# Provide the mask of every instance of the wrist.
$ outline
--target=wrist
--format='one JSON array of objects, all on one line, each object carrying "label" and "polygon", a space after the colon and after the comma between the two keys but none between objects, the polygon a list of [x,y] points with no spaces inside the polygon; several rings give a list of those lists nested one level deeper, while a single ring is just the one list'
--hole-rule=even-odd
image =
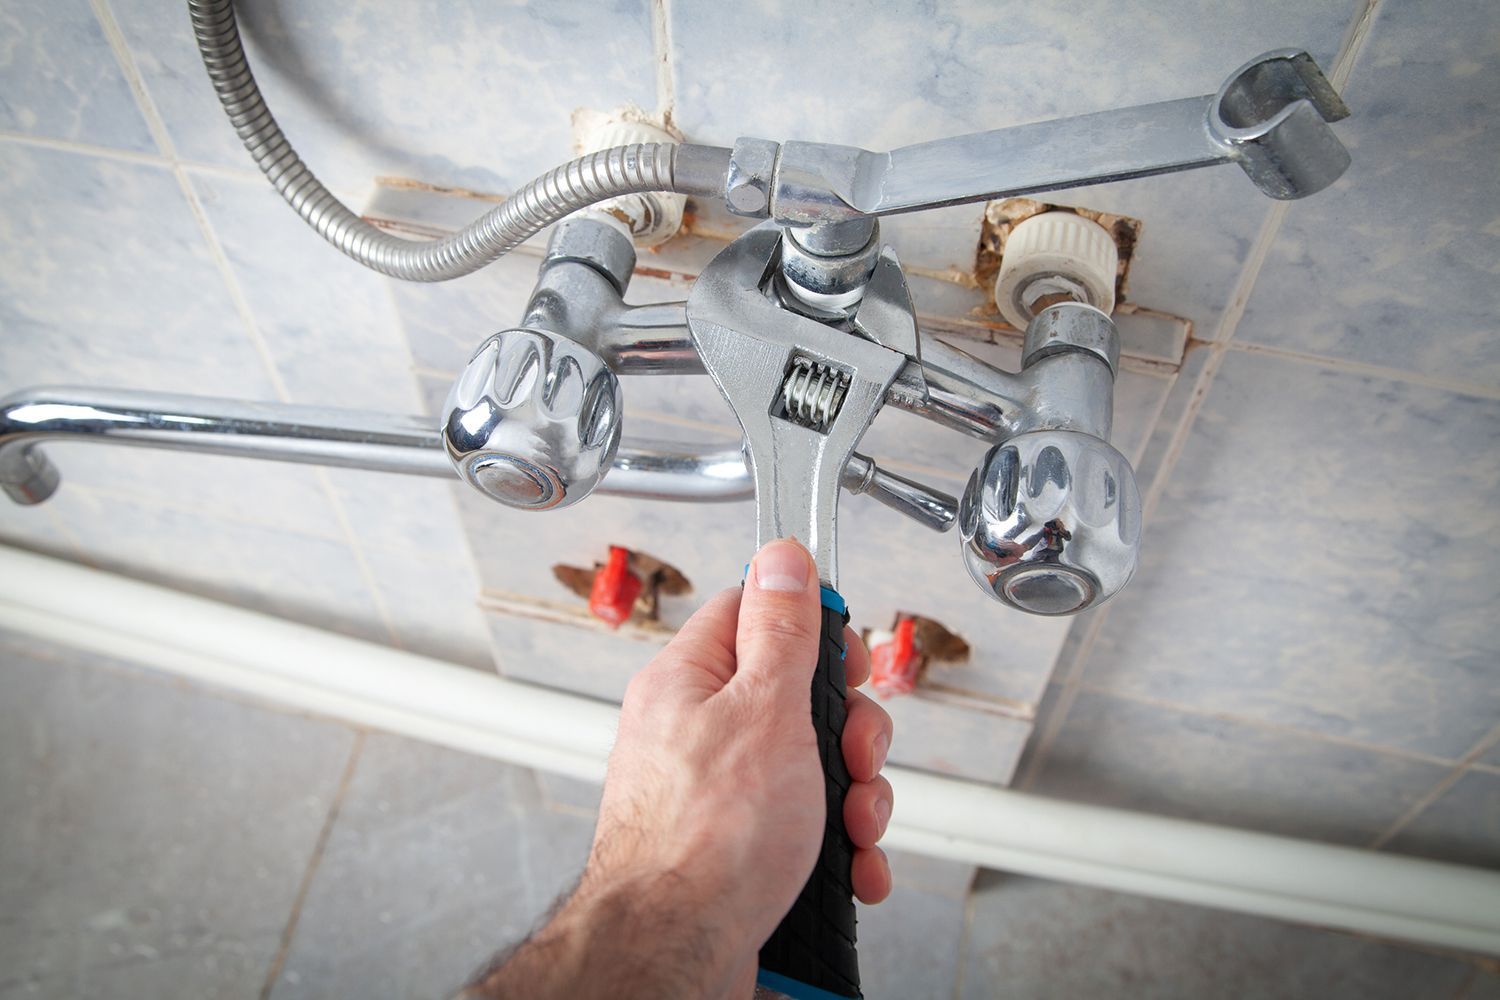
[{"label": "wrist", "polygon": [[592,861],[577,889],[546,925],[527,940],[503,964],[470,988],[465,997],[610,998],[625,996],[711,996],[723,993],[742,960],[743,941],[731,932],[704,921],[710,908],[694,897],[693,888],[673,872],[623,874],[599,870]]}]

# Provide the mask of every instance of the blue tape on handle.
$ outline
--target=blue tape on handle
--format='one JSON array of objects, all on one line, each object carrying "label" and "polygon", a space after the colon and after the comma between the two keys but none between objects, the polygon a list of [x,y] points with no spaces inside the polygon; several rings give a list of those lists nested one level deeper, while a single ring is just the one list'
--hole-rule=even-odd
[{"label": "blue tape on handle", "polygon": [[764,969],[759,969],[757,975],[757,984],[794,1000],[853,1000],[848,997],[802,983],[798,981]]}]

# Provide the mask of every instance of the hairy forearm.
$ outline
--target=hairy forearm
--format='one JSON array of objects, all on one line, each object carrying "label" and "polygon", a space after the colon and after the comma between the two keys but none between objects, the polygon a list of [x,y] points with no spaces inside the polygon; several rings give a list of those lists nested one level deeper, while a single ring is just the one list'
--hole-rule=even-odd
[{"label": "hairy forearm", "polygon": [[464,1000],[509,1000],[513,998],[597,998],[722,995],[734,971],[735,950],[725,944],[733,938],[704,923],[704,915],[713,908],[691,903],[691,889],[670,873],[646,879],[612,880],[587,876],[547,924],[491,967],[459,995]]}]

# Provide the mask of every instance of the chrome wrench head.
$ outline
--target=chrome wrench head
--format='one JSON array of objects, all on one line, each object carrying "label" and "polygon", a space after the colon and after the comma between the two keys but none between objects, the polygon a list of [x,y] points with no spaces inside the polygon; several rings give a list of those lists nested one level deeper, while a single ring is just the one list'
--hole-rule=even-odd
[{"label": "chrome wrench head", "polygon": [[689,331],[706,368],[741,424],[755,487],[759,545],[780,537],[794,537],[809,547],[824,585],[837,588],[836,543],[837,504],[843,472],[859,441],[883,403],[889,387],[908,360],[906,354],[881,345],[900,341],[903,332],[885,327],[913,322],[904,278],[894,254],[883,251],[852,325],[871,340],[803,316],[781,306],[774,288],[783,233],[775,224],[764,224],[734,241],[701,272],[686,306]]}]

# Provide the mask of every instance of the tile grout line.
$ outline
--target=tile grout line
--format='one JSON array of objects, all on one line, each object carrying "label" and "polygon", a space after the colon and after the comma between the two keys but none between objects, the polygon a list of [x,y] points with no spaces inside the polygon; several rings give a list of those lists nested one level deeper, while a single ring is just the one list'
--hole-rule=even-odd
[{"label": "tile grout line", "polygon": [[1440,779],[1428,793],[1420,798],[1369,844],[1370,849],[1378,850],[1384,847],[1448,791],[1469,771],[1472,764],[1481,756],[1500,743],[1500,724],[1497,724],[1470,749],[1457,763],[1450,772]]},{"label": "tile grout line", "polygon": [[1341,373],[1359,375],[1441,390],[1457,394],[1489,399],[1500,399],[1500,386],[1434,376],[1345,359],[1336,358],[1251,342],[1237,340],[1226,345],[1229,350],[1249,354],[1270,357],[1290,362],[1310,365]]},{"label": "tile grout line", "polygon": [[[1194,383],[1188,404],[1173,432],[1155,476],[1142,501],[1142,529],[1149,525],[1168,481],[1186,445],[1188,437],[1247,308],[1248,301],[1291,203],[1275,202],[1268,211],[1215,330],[1209,356]],[[1076,653],[1069,664],[1058,703],[1038,735],[1039,743],[1021,778],[1020,788],[1033,787],[1076,699],[1096,641],[1112,609],[1107,606],[1089,624]],[[1329,75],[1331,83],[1342,92],[1358,56],[1367,41],[1380,0],[1367,0],[1351,22]]]},{"label": "tile grout line", "polygon": [[366,731],[358,728],[334,796],[314,844],[312,853],[301,880],[277,949],[259,995],[260,1000],[267,1000],[272,994],[284,967],[316,872],[320,864],[348,792],[365,743]]},{"label": "tile grout line", "polygon": [[[107,0],[90,0],[91,7],[161,154],[169,165],[249,338],[276,395],[283,402],[292,403],[293,396],[275,361],[274,355],[255,316],[248,299],[183,164],[177,157],[174,144]],[[398,649],[402,645],[389,608],[339,495],[325,469],[319,468],[314,473],[354,559],[359,573],[388,637]]]},{"label": "tile grout line", "polygon": [[89,0],[95,16],[108,40],[118,65],[128,84],[150,132],[166,164],[172,171],[254,348],[280,401],[291,402],[291,396],[277,368],[244,294],[199,197],[176,154],[174,144],[152,99],[107,0]]},{"label": "tile grout line", "polygon": [[[410,363],[408,370],[409,386],[420,408],[425,400],[421,385],[424,369],[417,364],[409,329],[396,292],[396,279],[386,278],[382,281],[388,306]],[[448,519],[458,527],[462,563],[468,570],[475,588],[470,605],[477,611],[479,604],[479,592],[483,587],[477,558],[474,553],[469,534],[464,525],[455,491],[450,487],[459,481],[455,475],[444,491]],[[496,666],[494,652],[488,636],[488,627],[483,628],[492,667]],[[454,376],[443,376],[451,380]]]},{"label": "tile grout line", "polygon": [[1341,747],[1394,757],[1444,768],[1463,766],[1464,758],[1454,759],[1399,747],[1394,747],[1331,735],[1295,726],[1229,712],[1217,711],[1193,705],[1136,693],[1116,690],[1081,679],[1078,685],[1081,691],[1126,702],[1160,708],[1181,715],[1245,726],[1271,733],[1302,738]]},{"label": "tile grout line", "polygon": [[957,966],[951,1000],[961,1000],[965,984],[968,953],[972,945],[972,931],[976,901],[975,881],[977,881],[977,875],[970,882],[968,891],[964,903],[964,915],[959,944]]},{"label": "tile grout line", "polygon": [[405,648],[395,624],[393,615],[369,559],[348,515],[347,510],[327,468],[318,467],[314,471],[334,516],[340,527],[344,543],[350,550],[361,578],[374,604],[376,612],[392,646],[398,649]]},{"label": "tile grout line", "polygon": [[674,128],[673,118],[675,111],[675,71],[672,59],[672,42],[670,0],[652,0],[651,9],[653,56],[655,63],[655,75],[657,106],[656,115],[669,129]]}]

